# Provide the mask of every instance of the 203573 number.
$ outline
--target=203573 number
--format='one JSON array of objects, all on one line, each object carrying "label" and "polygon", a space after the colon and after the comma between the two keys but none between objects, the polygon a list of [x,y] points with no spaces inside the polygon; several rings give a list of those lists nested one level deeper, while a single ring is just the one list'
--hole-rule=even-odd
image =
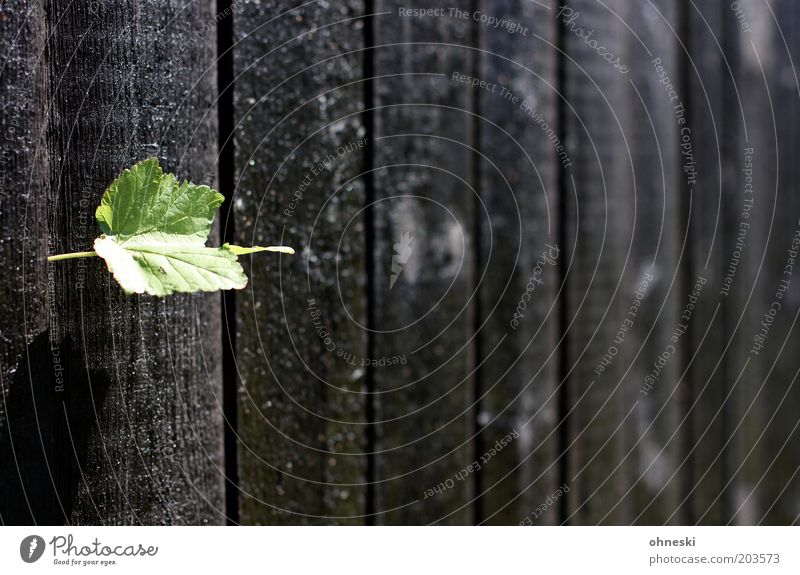
[{"label": "203573 number", "polygon": [[780,554],[764,553],[748,553],[746,554],[740,553],[735,555],[735,564],[776,564],[780,563]]}]

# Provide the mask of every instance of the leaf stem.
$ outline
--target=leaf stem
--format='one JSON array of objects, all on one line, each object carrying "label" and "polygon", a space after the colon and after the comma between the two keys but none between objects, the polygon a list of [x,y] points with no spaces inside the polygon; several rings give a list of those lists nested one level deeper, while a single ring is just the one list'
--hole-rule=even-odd
[{"label": "leaf stem", "polygon": [[64,254],[49,256],[47,259],[48,262],[52,262],[56,261],[81,258],[96,257],[97,253],[93,251],[89,251],[85,252],[79,252]]}]

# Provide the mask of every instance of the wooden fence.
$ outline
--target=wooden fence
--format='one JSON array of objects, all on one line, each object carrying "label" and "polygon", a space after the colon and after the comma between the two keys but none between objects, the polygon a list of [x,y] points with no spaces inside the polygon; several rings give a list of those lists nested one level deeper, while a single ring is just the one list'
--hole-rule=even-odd
[{"label": "wooden fence", "polygon": [[[800,55],[800,5],[792,1],[482,0],[408,3],[392,0],[0,0],[0,315],[0,520],[4,524],[712,524],[799,523],[800,507],[797,363],[800,281],[794,268],[800,228],[800,89],[795,62]],[[298,255],[246,257],[249,286],[237,293],[125,297],[99,260],[46,263],[47,254],[88,249],[98,232],[93,213],[105,188],[124,167],[151,155],[181,178],[214,184],[227,198],[211,241],[292,244]]]}]

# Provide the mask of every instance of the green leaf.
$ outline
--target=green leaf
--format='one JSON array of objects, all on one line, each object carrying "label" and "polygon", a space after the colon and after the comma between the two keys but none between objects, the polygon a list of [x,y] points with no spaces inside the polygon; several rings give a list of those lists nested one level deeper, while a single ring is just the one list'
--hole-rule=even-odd
[{"label": "green leaf", "polygon": [[229,245],[215,248],[205,246],[217,210],[225,198],[210,187],[183,182],[179,184],[173,174],[164,174],[155,157],[136,164],[123,172],[107,189],[96,212],[96,217],[103,233],[94,243],[95,252],[103,258],[124,292],[162,296],[178,292],[214,291],[220,289],[240,289],[246,286],[247,278],[237,259],[238,255],[267,251],[293,254],[293,249],[281,246],[249,248]]},{"label": "green leaf", "polygon": [[96,212],[96,217],[103,233],[123,240],[151,232],[157,232],[196,239],[201,245],[207,239],[217,210],[224,200],[224,196],[207,186],[188,183],[179,184],[173,174],[164,174],[156,158],[149,158],[124,171],[107,189]]},{"label": "green leaf", "polygon": [[112,236],[103,235],[95,240],[94,247],[98,255],[103,258],[119,284],[128,293],[146,293],[157,296],[163,296],[178,292],[215,291],[221,289],[243,289],[247,283],[247,278],[234,253],[225,247],[218,248],[170,243],[152,242],[145,240],[135,242],[119,242]]}]

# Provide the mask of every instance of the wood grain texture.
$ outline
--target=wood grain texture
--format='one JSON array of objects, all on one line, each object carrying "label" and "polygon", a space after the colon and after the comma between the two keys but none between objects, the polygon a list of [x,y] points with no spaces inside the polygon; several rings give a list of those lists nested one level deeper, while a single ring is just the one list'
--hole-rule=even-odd
[{"label": "wood grain texture", "polygon": [[[55,377],[55,353],[51,355],[48,334],[48,276],[44,258],[47,252],[47,207],[46,203],[48,160],[42,141],[46,133],[46,71],[44,59],[45,25],[44,13],[38,2],[22,2],[0,6],[0,106],[0,131],[3,135],[0,145],[0,264],[4,270],[0,284],[0,390],[2,397],[0,413],[0,490],[4,494],[0,503],[0,524],[25,524],[52,517],[58,519],[60,511],[57,488],[42,471],[56,451],[49,431],[51,402],[55,392],[49,384],[39,391],[33,382],[51,382]],[[38,435],[35,419],[39,414],[43,435]]]},{"label": "wood grain texture", "polygon": [[236,179],[235,200],[236,236],[243,244],[289,244],[297,250],[295,257],[254,257],[247,266],[252,283],[236,297],[239,446],[239,521],[250,524],[364,523],[367,457],[365,453],[366,403],[364,392],[366,337],[364,330],[365,277],[363,217],[364,193],[358,174],[363,162],[365,141],[359,112],[363,107],[363,4],[357,0],[296,8],[296,2],[270,1],[237,3],[235,18],[235,137]]},{"label": "wood grain texture", "polygon": [[683,492],[688,521],[715,524],[725,523],[730,513],[730,503],[723,493],[723,487],[728,468],[727,449],[723,449],[730,432],[732,409],[727,401],[729,391],[728,360],[723,351],[727,342],[729,303],[719,295],[727,269],[724,259],[730,257],[730,244],[725,242],[727,200],[723,194],[730,186],[726,164],[731,160],[725,141],[731,137],[728,121],[735,122],[723,99],[726,91],[731,91],[730,79],[726,77],[722,53],[723,5],[694,4],[688,11],[684,27],[690,54],[686,82],[689,126],[697,163],[704,168],[698,171],[697,182],[692,191],[687,189],[691,202],[689,241],[689,279],[703,274],[708,277],[705,298],[697,309],[689,335],[691,347],[688,365],[689,394],[688,423],[691,437],[687,450],[686,469],[688,476]]},{"label": "wood grain texture", "polygon": [[[0,524],[447,524],[797,524],[800,520],[800,435],[798,365],[800,207],[797,127],[800,120],[800,5],[791,0],[724,2],[589,0],[461,0],[445,6],[431,0],[349,0],[305,3],[287,0],[143,1],[0,0],[0,389]],[[47,254],[88,250],[99,231],[93,214],[104,190],[123,168],[151,155],[183,179],[220,185],[231,204],[210,242],[293,245],[297,255],[256,254],[242,258],[251,283],[240,293],[126,297],[98,258],[46,264]],[[496,17],[494,28],[475,16]]]},{"label": "wood grain texture", "polygon": [[[753,517],[756,523],[783,525],[800,523],[800,453],[796,448],[800,424],[796,407],[800,402],[800,386],[797,379],[798,362],[795,351],[800,343],[797,319],[800,306],[800,283],[795,265],[790,286],[784,299],[779,326],[770,345],[770,355],[775,361],[766,381],[767,388],[763,393],[763,411],[769,416],[764,424],[765,435],[756,442],[754,450],[760,454],[760,471],[754,490],[758,503],[756,513],[740,519],[741,524]],[[800,144],[796,128],[800,122],[800,84],[797,79],[796,68],[800,55],[800,38],[795,32],[800,24],[800,7],[796,2],[781,1],[772,6],[772,14],[764,14],[763,27],[771,31],[756,44],[759,54],[772,50],[774,58],[763,57],[775,121],[776,142],[775,171],[777,179],[774,231],[768,248],[777,255],[779,266],[787,264],[792,241],[797,240],[800,221],[800,200],[796,192],[800,176],[800,167],[796,161]],[[783,270],[773,268],[769,276],[774,289],[779,278],[788,279]],[[767,164],[762,171],[772,174],[773,166]]]},{"label": "wood grain texture", "polygon": [[[47,292],[49,337],[38,343],[32,381],[37,385],[36,418],[29,413],[20,422],[20,436],[40,440],[46,455],[28,472],[35,482],[50,481],[59,505],[34,511],[24,522],[86,524],[218,524],[222,518],[222,453],[219,298],[215,295],[183,296],[162,300],[124,296],[99,260],[51,263]],[[193,34],[214,18],[209,2],[181,9],[175,2],[143,3],[134,7],[127,2],[78,3],[44,2],[42,16],[48,42],[42,54],[45,78],[37,77],[38,86],[44,87],[46,130],[31,143],[50,159],[35,167],[46,179],[46,195],[36,199],[47,212],[49,231],[48,252],[87,250],[98,233],[93,212],[106,186],[125,167],[146,156],[158,156],[166,168],[195,181],[213,183],[215,148],[213,37]],[[55,362],[63,369],[63,390],[57,388]],[[33,298],[42,286],[30,285]],[[39,248],[36,262],[46,254]]]},{"label": "wood grain texture", "polygon": [[[480,150],[486,156],[481,163],[481,194],[487,213],[479,217],[481,252],[480,319],[479,360],[485,360],[479,372],[480,413],[477,420],[481,431],[476,453],[481,463],[479,491],[480,520],[490,524],[517,524],[528,519],[535,524],[557,524],[559,505],[548,506],[543,514],[534,513],[558,488],[560,466],[558,446],[559,357],[558,334],[561,248],[559,234],[560,221],[559,172],[564,169],[554,141],[547,137],[546,126],[559,138],[564,137],[559,125],[556,40],[557,24],[553,8],[538,3],[482,2],[481,12],[519,25],[512,34],[508,29],[483,30],[480,79],[489,82],[489,89],[465,88],[478,95],[480,117]],[[513,438],[506,446],[507,434]]]},{"label": "wood grain texture", "polygon": [[[627,11],[626,24],[636,33],[627,33],[631,107],[626,119],[627,144],[631,149],[635,182],[633,193],[634,215],[631,252],[627,264],[629,272],[623,291],[624,306],[618,318],[618,331],[614,339],[624,363],[625,405],[636,407],[622,430],[625,441],[621,462],[627,476],[622,504],[628,506],[633,522],[647,524],[680,523],[682,518],[675,512],[679,502],[685,429],[680,419],[684,411],[685,385],[682,379],[688,342],[685,331],[691,324],[691,317],[683,314],[691,296],[685,289],[686,251],[683,215],[685,197],[681,180],[680,118],[685,105],[680,93],[682,62],[678,41],[679,7],[677,2],[665,0],[638,4]],[[666,353],[670,355],[661,367],[659,357]]]},{"label": "wood grain texture", "polygon": [[[374,67],[376,104],[374,161],[375,165],[375,354],[380,358],[401,358],[402,363],[374,368],[377,409],[377,509],[380,521],[387,524],[466,523],[473,521],[470,505],[474,475],[468,468],[474,459],[472,448],[474,391],[473,387],[475,279],[474,211],[477,205],[471,146],[472,123],[470,89],[451,80],[453,72],[474,76],[476,54],[468,46],[474,37],[471,18],[451,17],[446,7],[442,17],[411,18],[400,14],[403,2],[384,0],[376,2]],[[470,2],[458,2],[453,5],[470,15]],[[420,9],[441,7],[439,3],[428,1],[417,4]]]},{"label": "wood grain texture", "polygon": [[[742,507],[747,500],[752,506],[758,502],[750,496],[757,471],[746,463],[747,454],[763,425],[759,398],[765,372],[765,355],[750,356],[749,351],[762,306],[768,306],[772,298],[767,292],[769,262],[779,260],[778,254],[767,254],[766,244],[775,197],[775,177],[764,169],[768,167],[775,124],[769,116],[768,92],[749,39],[737,32],[733,11],[727,9],[722,13],[720,42],[723,55],[722,126],[720,130],[723,156],[722,254],[723,285],[730,280],[728,291],[720,290],[718,297],[722,304],[724,316],[724,360],[727,397],[722,406],[729,414],[722,457],[726,460],[720,499],[723,505],[723,521],[735,520],[738,508],[741,518],[751,513]],[[758,182],[758,195],[744,192],[744,173],[745,151],[752,145],[754,151],[752,167]],[[714,499],[707,499],[704,504],[713,510]],[[758,465],[753,457],[748,462]],[[752,207],[745,203],[753,199]]]},{"label": "wood grain texture", "polygon": [[[731,223],[730,243],[740,242],[740,221],[749,223],[740,265],[744,268],[734,310],[732,361],[736,375],[743,371],[741,379],[733,382],[734,411],[728,483],[732,505],[730,522],[747,526],[759,522],[784,524],[793,522],[800,513],[797,484],[792,478],[800,463],[791,444],[799,420],[790,403],[796,396],[796,358],[790,350],[797,348],[798,285],[790,251],[800,246],[800,214],[792,185],[798,179],[790,159],[797,148],[781,129],[796,107],[797,95],[791,63],[795,56],[788,51],[778,27],[797,21],[796,11],[784,4],[782,18],[764,6],[746,3],[744,24],[733,11],[726,14],[730,51],[735,53],[733,72],[741,104],[736,108],[742,118],[730,164],[734,171],[732,204],[743,214],[734,213]],[[746,198],[752,198],[753,204],[748,220],[743,219]]]},{"label": "wood grain texture", "polygon": [[[569,2],[569,8],[578,14],[571,23],[567,20],[575,14],[562,14],[564,47],[569,57],[565,63],[565,93],[570,108],[566,114],[566,128],[569,153],[574,163],[565,195],[569,263],[567,304],[568,318],[569,452],[568,481],[575,484],[569,493],[568,521],[579,524],[626,523],[630,516],[631,500],[623,497],[627,489],[626,476],[620,462],[625,451],[620,425],[630,425],[630,408],[622,379],[627,361],[614,341],[629,295],[628,289],[632,284],[629,256],[632,245],[633,203],[630,152],[625,140],[625,115],[629,112],[632,100],[627,75],[621,71],[621,66],[630,66],[626,44],[627,30],[622,22],[626,17],[625,2]],[[617,68],[592,49],[578,32],[578,27],[587,33],[591,28],[598,43],[621,59]],[[611,359],[600,374],[596,372],[604,356]]]},{"label": "wood grain texture", "polygon": [[[797,307],[796,286],[781,285],[797,225],[797,202],[784,186],[797,178],[790,163],[781,166],[780,157],[792,149],[792,139],[779,140],[784,110],[790,114],[795,95],[785,73],[790,66],[790,49],[782,42],[775,17],[765,5],[743,4],[741,12],[703,5],[690,13],[689,25],[692,54],[706,54],[696,59],[690,95],[699,107],[692,115],[693,132],[697,134],[701,172],[695,224],[700,251],[694,265],[710,273],[711,304],[700,314],[706,321],[707,338],[698,345],[697,365],[692,367],[693,391],[693,437],[688,494],[692,522],[716,524],[792,523],[796,516],[796,460],[790,447],[797,420],[787,406],[794,394],[795,371],[785,353],[792,345]],[[775,97],[783,89],[784,98]]]}]

